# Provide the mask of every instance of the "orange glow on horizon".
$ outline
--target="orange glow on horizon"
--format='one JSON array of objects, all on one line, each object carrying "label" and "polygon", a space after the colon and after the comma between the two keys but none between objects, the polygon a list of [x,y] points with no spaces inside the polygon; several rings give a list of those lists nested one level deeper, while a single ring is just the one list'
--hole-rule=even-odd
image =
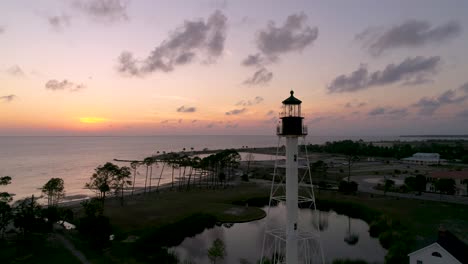
[{"label": "orange glow on horizon", "polygon": [[101,123],[109,121],[109,119],[97,117],[81,117],[79,119],[81,123],[92,124]]}]

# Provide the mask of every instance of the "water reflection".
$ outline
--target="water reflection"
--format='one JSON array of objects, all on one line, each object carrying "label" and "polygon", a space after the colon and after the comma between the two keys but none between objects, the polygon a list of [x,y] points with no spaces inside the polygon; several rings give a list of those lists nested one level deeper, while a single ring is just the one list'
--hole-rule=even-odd
[{"label": "water reflection", "polygon": [[[386,250],[381,247],[378,240],[369,236],[368,230],[368,226],[364,221],[346,216],[337,214],[334,212],[317,212],[317,217],[311,209],[300,209],[300,219],[306,223],[310,223],[309,229],[314,230],[320,229],[321,241],[325,257],[327,263],[331,263],[335,259],[342,259],[346,258],[355,259],[363,259],[372,263],[383,263]],[[255,263],[260,257],[263,239],[265,219],[251,222],[219,226],[206,230],[200,234],[190,238],[186,238],[179,246],[173,249],[178,255],[181,260],[189,260],[195,263],[210,263],[207,254],[207,250],[215,239],[219,238],[224,242],[227,255],[222,263],[228,264],[249,263]],[[270,209],[270,215],[275,223],[279,225],[284,224],[281,217],[285,212],[285,207],[281,205]]]},{"label": "water reflection", "polygon": [[351,219],[348,215],[348,230],[344,238],[344,240],[347,244],[352,245],[354,245],[358,243],[359,239],[359,234],[355,233],[354,234],[351,230]]}]

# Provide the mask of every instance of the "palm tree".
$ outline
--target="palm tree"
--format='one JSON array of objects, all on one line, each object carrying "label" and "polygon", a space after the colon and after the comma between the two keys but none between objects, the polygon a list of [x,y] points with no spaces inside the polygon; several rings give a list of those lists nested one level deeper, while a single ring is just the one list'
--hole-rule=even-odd
[{"label": "palm tree", "polygon": [[152,165],[152,158],[150,157],[146,157],[148,158],[145,158],[143,162],[146,166],[145,184],[144,187],[144,194],[146,194],[147,182],[148,178],[149,166]]},{"label": "palm tree", "polygon": [[191,159],[189,157],[190,169],[189,176],[187,184],[187,190],[191,189],[190,188],[190,184],[193,170],[195,169],[196,170],[200,164],[201,159],[199,157],[195,157]]},{"label": "palm tree", "polygon": [[153,165],[156,164],[157,160],[153,157],[151,157],[150,171],[149,186],[149,192],[151,192],[152,182],[152,177]]},{"label": "palm tree", "polygon": [[156,188],[156,192],[160,191],[159,190],[160,183],[163,173],[166,163],[167,162],[163,159],[159,161],[163,162],[161,163],[163,164],[161,170],[160,175],[158,179],[157,187]]},{"label": "palm tree", "polygon": [[132,161],[130,165],[131,167],[134,171],[134,175],[133,179],[132,190],[131,194],[133,197],[134,192],[135,182],[136,177],[137,169],[140,163],[141,162],[136,161]]},{"label": "palm tree", "polygon": [[174,171],[178,166],[177,162],[178,158],[178,154],[176,153],[171,153],[173,152],[169,153],[167,157],[166,156],[166,161],[172,168],[172,173],[171,178],[172,176],[171,186],[171,190],[175,189],[174,188]]}]

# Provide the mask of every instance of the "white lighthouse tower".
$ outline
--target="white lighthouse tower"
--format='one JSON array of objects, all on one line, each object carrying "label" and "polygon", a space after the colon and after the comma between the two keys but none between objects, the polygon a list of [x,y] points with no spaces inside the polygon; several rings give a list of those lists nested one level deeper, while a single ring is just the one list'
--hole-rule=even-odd
[{"label": "white lighthouse tower", "polygon": [[[314,192],[307,153],[305,148],[305,157],[300,157],[298,146],[298,139],[307,136],[307,127],[302,124],[304,118],[301,114],[301,101],[294,97],[294,92],[290,91],[290,97],[284,100],[280,116],[281,120],[277,128],[278,142],[277,156],[270,194],[270,202],[267,215],[262,251],[261,264],[265,259],[270,259],[272,263],[300,264],[323,263],[324,258],[319,239],[319,230],[313,230],[313,223],[300,223],[299,214],[299,204],[308,205],[316,212]],[[270,215],[270,208],[274,203],[286,207],[286,215],[278,216],[283,218],[281,222]],[[280,151],[280,141],[285,138],[285,154],[286,160],[279,160],[278,155]],[[301,175],[298,174],[301,168]],[[298,191],[301,186],[301,192]]]}]

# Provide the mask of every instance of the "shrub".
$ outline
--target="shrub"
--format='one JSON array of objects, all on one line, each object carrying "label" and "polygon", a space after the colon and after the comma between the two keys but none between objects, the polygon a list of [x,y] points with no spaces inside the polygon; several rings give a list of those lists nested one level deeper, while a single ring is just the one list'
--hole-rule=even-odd
[{"label": "shrub", "polygon": [[409,263],[409,260],[408,253],[410,253],[410,248],[409,244],[405,241],[398,242],[398,241],[390,247],[385,258],[385,263],[388,264],[394,264]]},{"label": "shrub", "polygon": [[353,193],[357,192],[358,186],[358,184],[357,183],[353,181],[349,182],[345,181],[341,181],[339,184],[339,191],[345,193]]},{"label": "shrub", "polygon": [[248,182],[249,180],[249,178],[247,174],[245,172],[241,177],[242,181]]},{"label": "shrub", "polygon": [[379,237],[380,234],[388,230],[390,225],[388,220],[386,217],[382,216],[370,223],[369,228],[369,232],[371,237],[375,237],[373,238]]},{"label": "shrub", "polygon": [[379,241],[383,248],[388,249],[393,242],[393,240],[396,236],[392,230],[387,230],[379,235]]}]

